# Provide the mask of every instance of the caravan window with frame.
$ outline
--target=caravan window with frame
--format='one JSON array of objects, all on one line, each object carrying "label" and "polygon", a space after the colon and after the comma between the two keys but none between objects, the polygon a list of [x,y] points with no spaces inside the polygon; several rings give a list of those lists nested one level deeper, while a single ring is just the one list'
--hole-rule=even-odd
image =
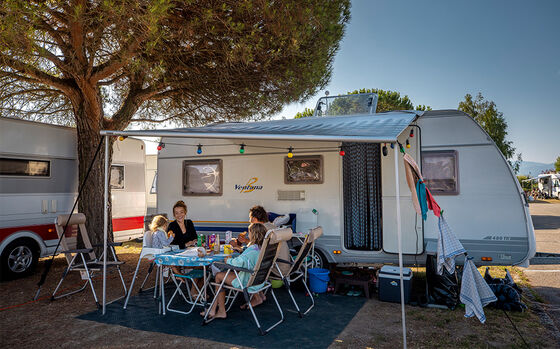
[{"label": "caravan window with frame", "polygon": [[459,195],[458,166],[458,157],[456,151],[450,150],[452,151],[436,151],[422,152],[422,171],[425,184],[432,193],[438,195]]},{"label": "caravan window with frame", "polygon": [[125,187],[125,166],[121,165],[111,165],[110,182],[110,186],[112,190],[115,189],[124,189]]},{"label": "caravan window with frame", "polygon": [[222,196],[223,179],[222,164],[222,159],[207,160],[183,160],[183,196]]},{"label": "caravan window with frame", "polygon": [[50,177],[51,166],[50,165],[50,161],[46,160],[17,159],[14,158],[0,158],[0,175],[3,176],[34,177]]},{"label": "caravan window with frame", "polygon": [[313,156],[293,156],[292,158],[284,157],[284,184],[323,184],[323,159],[321,155],[315,155]]}]

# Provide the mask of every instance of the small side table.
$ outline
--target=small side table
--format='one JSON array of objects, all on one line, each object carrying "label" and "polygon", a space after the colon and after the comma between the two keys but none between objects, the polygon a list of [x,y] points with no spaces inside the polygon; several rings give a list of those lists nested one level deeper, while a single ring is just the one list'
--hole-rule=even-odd
[{"label": "small side table", "polygon": [[338,274],[334,276],[335,288],[335,294],[337,293],[341,285],[358,286],[363,288],[366,298],[370,299],[370,287],[374,285],[370,275],[355,275],[357,274],[349,275]]}]

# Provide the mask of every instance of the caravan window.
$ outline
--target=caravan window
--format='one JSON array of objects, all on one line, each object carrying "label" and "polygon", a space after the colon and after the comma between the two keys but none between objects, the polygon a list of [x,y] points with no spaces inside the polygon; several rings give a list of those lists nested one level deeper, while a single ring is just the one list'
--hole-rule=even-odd
[{"label": "caravan window", "polygon": [[215,160],[187,160],[183,161],[183,196],[222,196],[222,185],[223,181],[222,174],[222,160],[217,159]]},{"label": "caravan window", "polygon": [[111,165],[110,184],[111,189],[124,189],[125,185],[124,172],[124,166],[122,165]]},{"label": "caravan window", "polygon": [[321,155],[317,155],[315,156],[295,156],[291,158],[285,157],[284,164],[284,180],[285,184],[319,184],[323,183],[323,159]]},{"label": "caravan window", "polygon": [[422,171],[426,186],[428,187],[433,194],[438,194],[459,195],[457,151],[431,151],[429,152],[422,152]]},{"label": "caravan window", "polygon": [[157,171],[155,171],[153,180],[152,185],[150,190],[150,194],[157,194]]},{"label": "caravan window", "polygon": [[42,160],[15,159],[13,158],[0,158],[0,175],[5,176],[39,177],[50,177],[50,161]]}]

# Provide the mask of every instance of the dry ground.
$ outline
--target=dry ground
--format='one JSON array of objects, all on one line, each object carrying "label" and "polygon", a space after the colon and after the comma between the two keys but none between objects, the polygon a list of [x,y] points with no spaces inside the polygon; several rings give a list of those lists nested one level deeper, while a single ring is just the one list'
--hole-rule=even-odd
[{"label": "dry ground", "polygon": [[[119,326],[103,324],[75,319],[76,316],[96,309],[89,290],[68,298],[50,302],[49,298],[65,265],[63,258],[57,257],[46,283],[43,287],[39,302],[30,302],[36,290],[36,284],[40,277],[39,273],[24,279],[0,283],[0,346],[4,348],[23,347],[27,348],[72,347],[190,347],[194,346],[226,348],[232,345],[193,338],[135,330]],[[409,348],[455,348],[524,347],[522,340],[501,310],[486,309],[487,322],[483,325],[475,319],[464,319],[464,308],[459,308],[454,311],[406,306],[408,344]],[[372,300],[368,301],[332,344],[330,348],[394,348],[402,345],[401,338],[400,305]],[[528,280],[520,269],[514,268],[513,273],[518,282],[526,288],[527,301],[531,309],[525,313],[508,313],[531,348],[558,348],[560,344],[557,340],[558,333],[542,311],[543,307],[531,301],[536,297],[538,301],[547,302],[530,285]],[[125,279],[129,284],[140,250],[137,244],[129,244],[118,252],[120,257],[127,262],[124,267]],[[122,291],[119,280],[112,275],[108,285],[108,300],[117,297]],[[79,276],[74,273],[67,277],[66,287],[80,285]],[[492,276],[503,276],[503,268],[492,268]],[[97,293],[101,296],[101,281],[97,280]],[[42,259],[37,270],[42,271],[45,263]],[[282,331],[281,326],[274,331]]]}]

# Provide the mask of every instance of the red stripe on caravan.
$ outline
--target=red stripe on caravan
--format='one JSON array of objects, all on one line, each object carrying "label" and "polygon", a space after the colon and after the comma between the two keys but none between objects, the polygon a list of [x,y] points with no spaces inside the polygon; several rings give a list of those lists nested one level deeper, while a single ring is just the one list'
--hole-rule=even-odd
[{"label": "red stripe on caravan", "polygon": [[37,234],[44,240],[58,239],[54,224],[45,224],[43,225],[35,225],[23,226],[4,228],[0,228],[0,241],[2,241],[10,235],[20,231],[29,231],[33,232]]},{"label": "red stripe on caravan", "polygon": [[144,217],[142,216],[136,216],[136,217],[114,218],[112,220],[113,227],[113,231],[121,231],[135,229],[143,229],[144,225]]}]

